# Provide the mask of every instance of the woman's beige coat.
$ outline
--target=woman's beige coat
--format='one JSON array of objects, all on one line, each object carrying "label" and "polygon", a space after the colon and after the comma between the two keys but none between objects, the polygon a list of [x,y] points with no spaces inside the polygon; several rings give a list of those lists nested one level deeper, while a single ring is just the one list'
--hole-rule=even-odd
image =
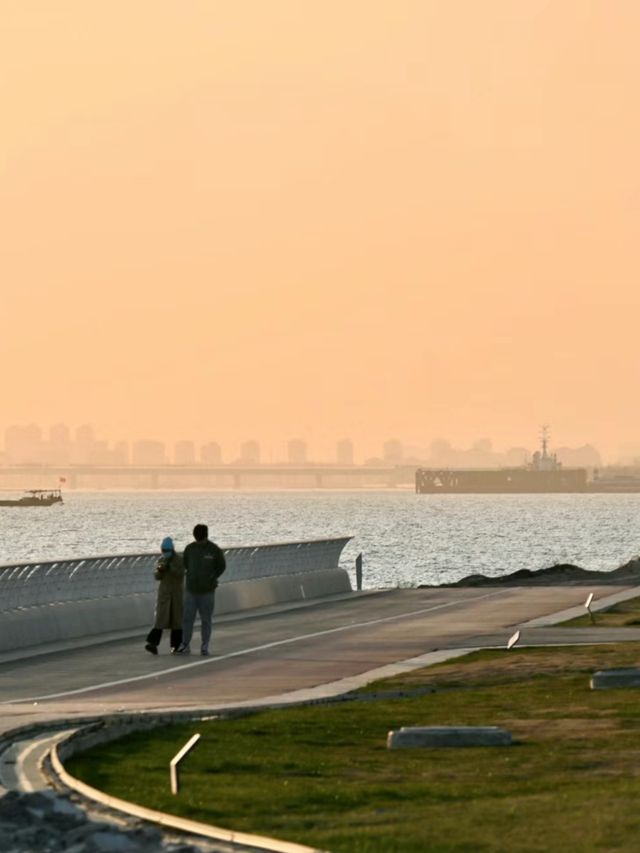
[{"label": "woman's beige coat", "polygon": [[182,557],[175,552],[168,561],[164,556],[159,559],[154,572],[155,577],[159,582],[155,613],[154,628],[165,629],[182,629],[183,614],[184,568]]}]

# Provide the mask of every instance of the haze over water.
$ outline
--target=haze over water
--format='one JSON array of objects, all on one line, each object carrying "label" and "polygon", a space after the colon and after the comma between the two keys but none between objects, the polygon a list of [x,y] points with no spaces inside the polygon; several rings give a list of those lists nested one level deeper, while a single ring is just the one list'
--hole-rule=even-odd
[{"label": "haze over water", "polygon": [[344,551],[343,566],[353,575],[354,558],[361,551],[364,556],[364,587],[446,583],[476,572],[494,576],[520,569],[541,569],[564,561],[589,569],[612,570],[639,554],[637,532],[640,513],[640,494],[556,495],[416,495],[411,492],[221,492],[73,493],[65,496],[65,505],[31,509],[0,509],[0,564],[62,558],[153,551],[165,535],[172,535],[180,549],[189,542],[194,523],[209,523],[211,537],[224,547],[349,535],[355,536]]}]

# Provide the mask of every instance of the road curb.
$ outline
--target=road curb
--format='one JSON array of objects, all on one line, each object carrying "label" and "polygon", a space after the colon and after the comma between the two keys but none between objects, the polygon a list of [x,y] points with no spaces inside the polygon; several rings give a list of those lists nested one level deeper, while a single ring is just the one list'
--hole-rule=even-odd
[{"label": "road curb", "polygon": [[151,809],[108,795],[77,779],[67,772],[59,755],[59,748],[73,739],[75,735],[70,735],[69,739],[56,745],[51,749],[50,758],[53,771],[62,783],[72,791],[105,807],[155,824],[163,828],[176,830],[216,841],[220,841],[257,851],[264,851],[270,853],[324,853],[321,850],[292,842],[247,833],[239,832],[186,819]]}]

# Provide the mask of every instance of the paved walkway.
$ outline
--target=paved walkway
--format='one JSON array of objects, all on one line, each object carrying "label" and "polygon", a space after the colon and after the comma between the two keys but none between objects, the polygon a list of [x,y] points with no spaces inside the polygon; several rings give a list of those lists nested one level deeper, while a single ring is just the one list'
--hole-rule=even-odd
[{"label": "paved walkway", "polygon": [[[370,671],[436,651],[482,646],[503,646],[518,625],[573,607],[581,608],[588,591],[594,591],[594,603],[612,594],[637,595],[640,589],[565,587],[391,590],[288,609],[256,612],[219,620],[215,628],[212,658],[177,658],[166,653],[153,657],[143,650],[144,631],[136,638],[121,637],[98,645],[59,650],[21,660],[0,661],[0,733],[21,724],[103,713],[172,708],[214,708],[266,700],[296,691],[296,695],[344,679],[368,680]],[[521,644],[579,643],[640,639],[640,629],[567,629],[552,627],[522,627]]]}]

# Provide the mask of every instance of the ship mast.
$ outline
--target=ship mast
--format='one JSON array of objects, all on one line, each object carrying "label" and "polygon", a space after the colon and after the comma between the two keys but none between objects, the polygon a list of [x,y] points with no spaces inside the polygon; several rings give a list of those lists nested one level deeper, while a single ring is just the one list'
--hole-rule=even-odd
[{"label": "ship mast", "polygon": [[545,423],[541,428],[542,459],[547,459],[548,455],[547,452],[549,436],[549,426]]}]

